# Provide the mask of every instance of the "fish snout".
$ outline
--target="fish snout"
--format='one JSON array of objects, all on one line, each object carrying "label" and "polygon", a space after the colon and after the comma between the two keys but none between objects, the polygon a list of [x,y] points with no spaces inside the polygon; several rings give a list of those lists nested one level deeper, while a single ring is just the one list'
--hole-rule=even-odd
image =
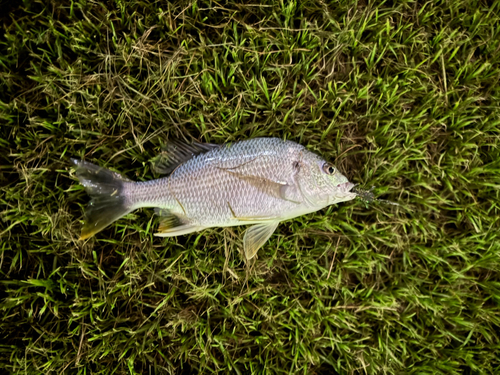
[{"label": "fish snout", "polygon": [[338,184],[337,187],[339,189],[343,192],[348,192],[355,186],[354,184],[349,182],[345,182],[345,183]]}]

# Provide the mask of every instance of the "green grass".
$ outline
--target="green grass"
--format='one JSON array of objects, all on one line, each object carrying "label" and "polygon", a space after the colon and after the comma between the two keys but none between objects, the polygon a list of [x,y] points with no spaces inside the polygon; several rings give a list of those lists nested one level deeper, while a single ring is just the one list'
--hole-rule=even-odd
[{"label": "green grass", "polygon": [[[248,3],[203,1],[39,1],[2,2],[0,51],[0,367],[6,373],[131,374],[231,373],[380,374],[499,374],[500,370],[500,105],[500,3],[495,1],[454,0],[442,1],[274,1]],[[218,144],[259,136],[274,136],[294,140],[334,161],[352,181],[401,206],[355,200],[283,223],[248,269],[241,257],[243,228],[215,229],[171,239],[154,238],[157,221],[151,209],[135,211],[86,242],[77,241],[88,197],[69,166],[68,157],[79,157],[116,170],[137,181],[156,178],[149,164],[167,138],[187,137]]]}]

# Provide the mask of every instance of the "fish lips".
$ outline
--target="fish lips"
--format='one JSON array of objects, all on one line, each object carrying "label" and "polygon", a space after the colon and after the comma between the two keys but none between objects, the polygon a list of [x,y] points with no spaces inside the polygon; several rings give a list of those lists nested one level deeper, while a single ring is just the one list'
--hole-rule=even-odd
[{"label": "fish lips", "polygon": [[345,193],[350,192],[350,190],[356,185],[354,184],[349,182],[345,182],[347,183],[344,183],[337,185],[337,187],[341,192]]}]

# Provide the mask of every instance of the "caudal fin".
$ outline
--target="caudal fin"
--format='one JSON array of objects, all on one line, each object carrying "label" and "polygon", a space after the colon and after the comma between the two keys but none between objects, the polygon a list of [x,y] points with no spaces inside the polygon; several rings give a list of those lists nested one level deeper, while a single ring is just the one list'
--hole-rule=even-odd
[{"label": "caudal fin", "polygon": [[76,167],[76,175],[80,182],[85,188],[87,192],[90,196],[91,200],[85,212],[85,223],[81,233],[80,241],[86,239],[92,236],[123,216],[132,211],[127,205],[126,198],[123,193],[123,185],[128,181],[119,174],[98,166],[91,163],[75,159],[71,159],[72,164]]}]

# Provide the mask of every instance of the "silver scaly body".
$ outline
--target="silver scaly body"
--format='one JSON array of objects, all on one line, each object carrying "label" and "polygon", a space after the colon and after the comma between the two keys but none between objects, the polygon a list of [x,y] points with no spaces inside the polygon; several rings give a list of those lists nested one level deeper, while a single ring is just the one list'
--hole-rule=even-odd
[{"label": "silver scaly body", "polygon": [[[93,207],[89,210],[82,237],[88,238],[119,217],[140,207],[157,207],[157,213],[163,216],[159,230],[158,236],[174,236],[201,230],[205,228],[255,224],[246,231],[244,241],[245,255],[250,260],[274,231],[279,222],[318,210],[332,204],[352,199],[357,195],[349,191],[353,186],[345,177],[323,159],[295,142],[272,138],[258,138],[219,146],[198,144],[167,148],[166,158],[158,160],[158,170],[171,171],[168,177],[145,182],[133,182],[125,180],[117,174],[85,162],[73,161],[77,166],[77,175],[98,206],[106,201],[105,196],[111,196],[115,207],[118,200],[122,210],[118,215],[102,220],[92,212]],[[102,181],[92,181],[92,177],[105,173],[111,174],[104,183],[109,182],[111,191],[95,188],[102,185]],[[94,167],[95,172],[89,174],[90,165]]]}]

